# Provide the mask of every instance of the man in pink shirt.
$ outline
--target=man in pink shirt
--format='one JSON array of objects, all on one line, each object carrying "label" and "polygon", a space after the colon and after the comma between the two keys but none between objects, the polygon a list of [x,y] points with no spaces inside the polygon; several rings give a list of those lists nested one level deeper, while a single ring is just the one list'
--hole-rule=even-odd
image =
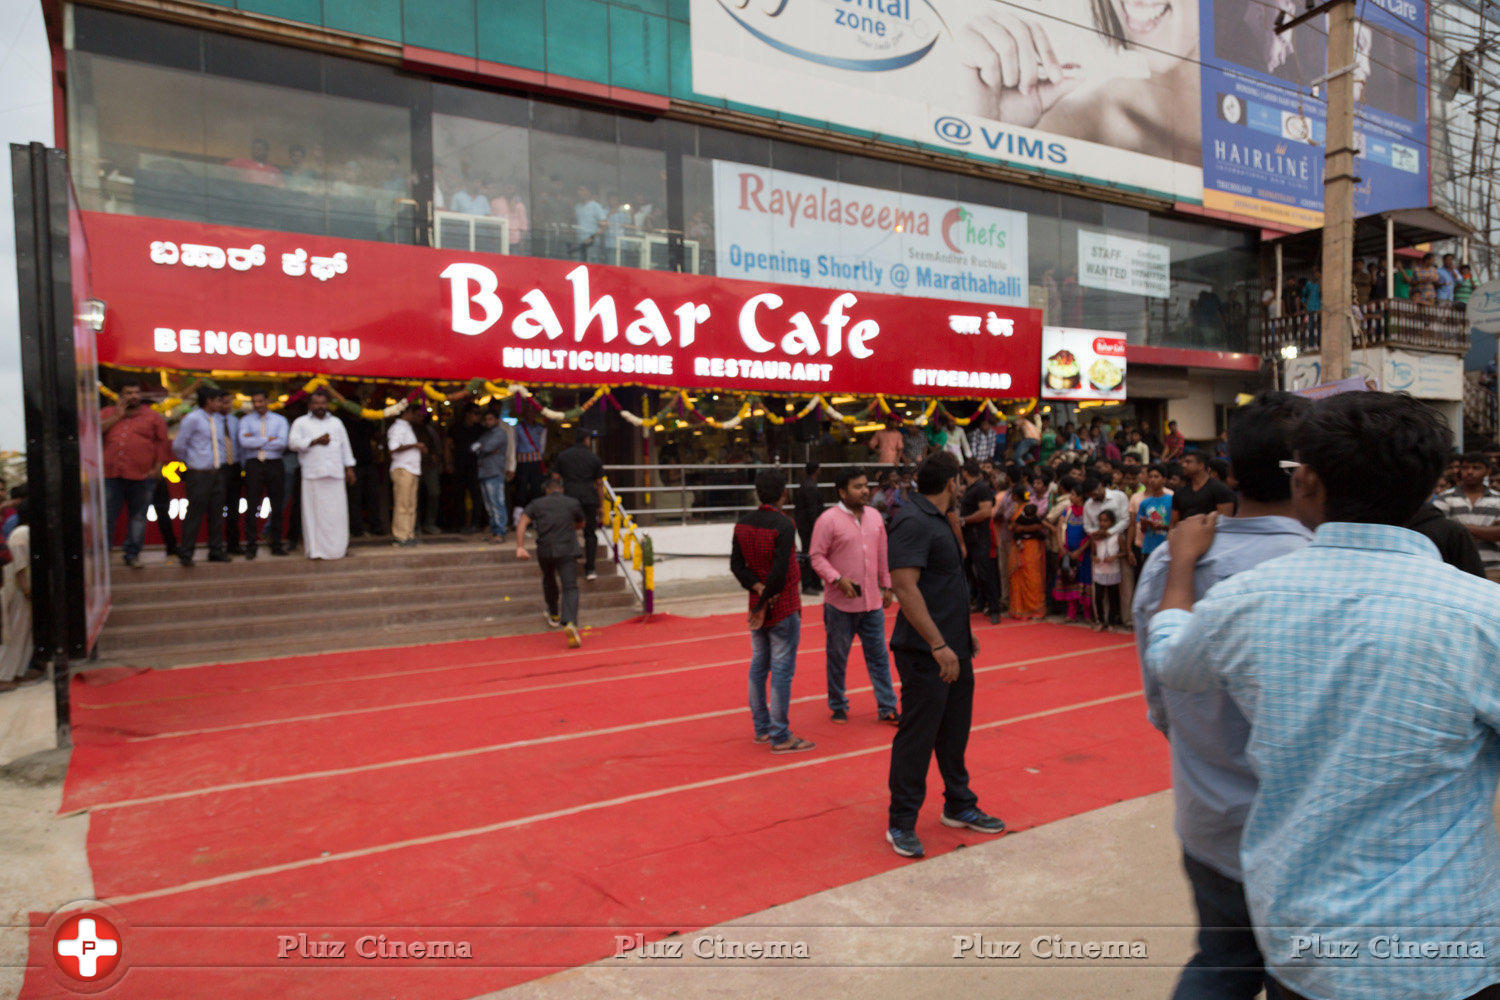
[{"label": "man in pink shirt", "polygon": [[875,453],[878,463],[883,466],[894,466],[900,462],[904,441],[900,431],[893,422],[873,434],[869,442],[869,449]]},{"label": "man in pink shirt", "polygon": [[885,611],[894,601],[887,561],[887,541],[884,521],[878,512],[867,506],[870,493],[867,475],[857,468],[845,468],[834,478],[840,503],[824,511],[815,524],[809,548],[811,569],[824,581],[828,698],[833,722],[847,723],[849,704],[844,690],[848,654],[855,634],[859,636],[875,696],[879,721],[894,725],[899,723],[896,698],[891,679],[885,632]]}]

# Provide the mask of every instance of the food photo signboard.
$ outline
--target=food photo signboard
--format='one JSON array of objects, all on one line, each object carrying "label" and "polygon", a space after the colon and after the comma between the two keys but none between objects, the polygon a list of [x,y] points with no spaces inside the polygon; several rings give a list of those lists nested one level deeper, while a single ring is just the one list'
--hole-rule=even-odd
[{"label": "food photo signboard", "polygon": [[1042,332],[1041,398],[1056,400],[1124,400],[1126,396],[1126,335],[1116,332],[1046,326]]}]

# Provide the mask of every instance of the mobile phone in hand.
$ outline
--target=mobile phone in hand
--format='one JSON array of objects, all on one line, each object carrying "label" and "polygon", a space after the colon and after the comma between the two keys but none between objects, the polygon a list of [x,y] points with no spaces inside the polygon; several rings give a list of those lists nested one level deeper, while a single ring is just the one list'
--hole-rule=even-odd
[{"label": "mobile phone in hand", "polygon": [[859,583],[853,582],[852,584],[854,591],[856,597],[862,596],[862,587]]}]

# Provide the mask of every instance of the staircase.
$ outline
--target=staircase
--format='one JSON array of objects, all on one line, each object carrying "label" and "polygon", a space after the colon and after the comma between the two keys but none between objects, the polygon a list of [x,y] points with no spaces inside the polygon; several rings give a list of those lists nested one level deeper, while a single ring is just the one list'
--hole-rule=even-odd
[{"label": "staircase", "polygon": [[[516,560],[513,545],[488,544],[456,536],[428,536],[420,546],[398,549],[387,540],[353,541],[347,558],[334,562],[308,560],[299,552],[276,558],[263,549],[256,560],[209,564],[201,547],[196,565],[184,568],[159,550],[143,552],[141,569],[125,568],[116,555],[111,567],[112,609],[97,646],[101,660],[157,667],[501,636],[546,629],[537,563]],[[634,616],[640,610],[624,579],[601,546],[596,581],[584,581],[580,564],[580,616],[584,627],[608,624]]]}]

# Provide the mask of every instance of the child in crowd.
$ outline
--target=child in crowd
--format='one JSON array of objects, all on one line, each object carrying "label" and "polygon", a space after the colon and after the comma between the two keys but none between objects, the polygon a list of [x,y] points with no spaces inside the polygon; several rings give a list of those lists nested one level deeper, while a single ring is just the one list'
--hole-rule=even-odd
[{"label": "child in crowd", "polygon": [[1100,532],[1111,532],[1105,538],[1093,540],[1092,553],[1094,621],[1092,626],[1095,631],[1109,630],[1116,627],[1124,628],[1121,604],[1122,556],[1120,535],[1111,533],[1117,522],[1113,511],[1105,509],[1098,514]]}]

